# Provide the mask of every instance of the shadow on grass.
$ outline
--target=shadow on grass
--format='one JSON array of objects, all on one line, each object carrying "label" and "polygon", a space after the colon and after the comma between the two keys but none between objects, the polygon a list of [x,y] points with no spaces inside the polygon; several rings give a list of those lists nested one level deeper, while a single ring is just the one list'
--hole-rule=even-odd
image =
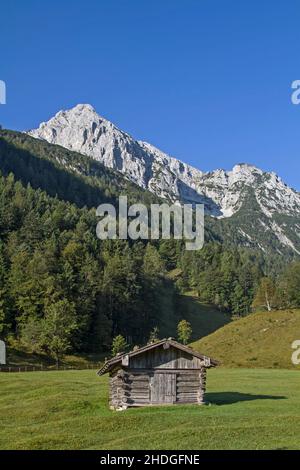
[{"label": "shadow on grass", "polygon": [[193,342],[209,335],[230,322],[231,322],[231,318],[227,313],[219,311],[216,307],[202,303],[197,296],[179,295],[177,298],[177,308],[176,306],[177,314],[179,319],[186,319],[191,325],[193,333],[190,341]]},{"label": "shadow on grass", "polygon": [[205,400],[206,402],[218,405],[234,404],[235,403],[247,401],[264,400],[264,399],[269,400],[281,400],[287,398],[284,396],[265,395],[261,395],[247,394],[238,392],[234,392],[228,391],[230,392],[208,393],[205,394]]}]

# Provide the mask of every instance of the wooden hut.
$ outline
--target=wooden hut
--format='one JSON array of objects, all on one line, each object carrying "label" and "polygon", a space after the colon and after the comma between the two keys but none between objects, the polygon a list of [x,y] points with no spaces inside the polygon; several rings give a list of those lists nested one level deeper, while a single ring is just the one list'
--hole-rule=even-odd
[{"label": "wooden hut", "polygon": [[206,385],[206,368],[217,366],[218,362],[187,347],[170,338],[162,340],[124,354],[120,354],[106,362],[98,372],[99,377],[106,373],[110,373],[110,409],[125,409],[129,407],[157,405],[184,404],[203,404]]}]

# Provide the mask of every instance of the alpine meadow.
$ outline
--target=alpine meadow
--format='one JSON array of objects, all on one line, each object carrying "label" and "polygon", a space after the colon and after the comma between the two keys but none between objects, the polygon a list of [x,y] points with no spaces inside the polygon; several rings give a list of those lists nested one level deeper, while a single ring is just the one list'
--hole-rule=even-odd
[{"label": "alpine meadow", "polygon": [[[299,159],[300,77],[294,49],[299,40],[300,7],[291,0],[258,2],[179,0],[109,0],[72,0],[72,9],[66,1],[2,1],[1,22],[0,131],[0,462],[49,463],[117,464],[133,468],[138,464],[183,464],[227,461],[285,459],[289,450],[300,450],[300,214]],[[281,451],[262,455],[254,450]],[[250,452],[217,453],[221,450]]]}]

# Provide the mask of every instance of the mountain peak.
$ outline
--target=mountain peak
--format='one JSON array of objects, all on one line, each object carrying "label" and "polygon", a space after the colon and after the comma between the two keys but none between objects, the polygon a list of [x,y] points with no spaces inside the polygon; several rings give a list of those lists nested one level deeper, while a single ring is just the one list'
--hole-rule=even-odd
[{"label": "mountain peak", "polygon": [[98,114],[93,106],[89,104],[78,104],[72,108],[65,110],[59,111],[61,112],[57,114],[61,114],[67,117],[70,121],[70,122],[73,120],[77,122],[82,122],[83,125],[88,125],[90,121],[91,122],[100,120],[103,121],[103,120],[107,121],[103,117]]},{"label": "mountain peak", "polygon": [[[47,122],[41,124],[39,128],[28,132],[32,136],[62,146],[88,156],[122,173],[129,179],[141,187],[149,190],[159,196],[168,200],[192,203],[204,203],[208,214],[220,218],[228,218],[240,211],[249,195],[254,198],[253,204],[259,206],[264,217],[272,218],[274,213],[292,216],[300,214],[300,194],[287,186],[282,181],[275,173],[266,173],[252,164],[242,163],[235,165],[231,171],[217,170],[206,173],[195,168],[165,153],[147,142],[137,141],[124,131],[120,130],[112,123],[99,115],[90,104],[79,104],[68,110],[59,112]],[[284,238],[279,232],[278,237]]]},{"label": "mountain peak", "polygon": [[237,171],[245,170],[245,169],[249,171],[261,171],[260,169],[253,164],[248,164],[250,163],[241,162],[243,163],[237,163],[235,166],[234,164],[233,171],[239,172]]},{"label": "mountain peak", "polygon": [[96,112],[94,107],[90,104],[87,103],[83,104],[78,104],[71,109],[82,110],[86,110],[94,112]]}]

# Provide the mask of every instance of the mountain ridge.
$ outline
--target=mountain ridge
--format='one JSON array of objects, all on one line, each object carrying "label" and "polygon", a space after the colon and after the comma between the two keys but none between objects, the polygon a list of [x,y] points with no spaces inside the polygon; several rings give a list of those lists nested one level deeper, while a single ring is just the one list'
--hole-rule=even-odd
[{"label": "mountain ridge", "polygon": [[[164,201],[146,189],[142,189],[119,172],[108,168],[92,158],[67,149],[59,145],[51,144],[47,142],[16,131],[2,130],[0,134],[0,170],[5,175],[14,174],[17,180],[21,180],[25,185],[29,184],[36,188],[44,189],[50,195],[75,203],[80,207],[96,207],[103,202],[117,203],[116,197],[121,194],[127,194],[129,204],[141,202],[148,206],[152,203],[160,204]],[[286,262],[296,256],[300,249],[298,232],[300,228],[299,220],[291,216],[282,216],[275,214],[271,219],[263,213],[251,189],[244,194],[243,208],[231,217],[219,219],[205,215],[205,227],[206,241],[217,241],[228,246],[242,246],[261,250],[265,255],[272,254],[283,256]],[[282,243],[278,237],[282,238],[284,234],[287,238],[286,243]],[[274,223],[278,225],[277,234],[272,227]]]},{"label": "mountain ridge", "polygon": [[[290,247],[295,253],[300,254],[299,240],[300,236],[300,193],[289,187],[275,172],[266,172],[249,163],[239,163],[229,171],[219,169],[208,172],[204,172],[169,155],[148,143],[136,140],[109,121],[99,115],[91,105],[80,104],[69,110],[61,110],[47,122],[41,123],[38,129],[27,131],[30,136],[61,146],[92,158],[117,171],[142,188],[150,191],[159,197],[173,202],[178,201],[185,203],[203,203],[206,209],[206,213],[214,218],[229,219],[243,211],[246,204],[259,207],[261,219],[256,212],[256,226],[261,230],[266,228],[274,233],[281,244]],[[289,218],[288,222],[278,223],[278,217]],[[246,239],[252,236],[242,227]]]},{"label": "mountain ridge", "polygon": [[245,163],[237,163],[231,170],[219,169],[205,172],[169,155],[147,142],[136,140],[127,133],[121,130],[111,122],[99,115],[91,105],[80,104],[71,109],[59,111],[56,115],[47,122],[41,123],[38,129],[29,130],[28,135],[45,140],[50,143],[58,144],[71,150],[90,156],[96,160],[101,161],[105,166],[116,169],[141,187],[146,188],[160,196],[174,200],[178,199],[183,202],[203,202],[203,197],[211,197],[214,202],[215,197],[220,207],[219,214],[208,207],[208,211],[211,215],[219,217],[230,217],[236,210],[226,198],[226,194],[222,194],[222,201],[206,187],[213,185],[220,185],[227,189],[239,181],[251,183],[255,180],[254,175],[259,176],[265,175],[269,179],[287,190],[298,199],[297,204],[300,204],[300,193],[293,189],[288,187],[276,173],[263,171],[253,164]]}]

